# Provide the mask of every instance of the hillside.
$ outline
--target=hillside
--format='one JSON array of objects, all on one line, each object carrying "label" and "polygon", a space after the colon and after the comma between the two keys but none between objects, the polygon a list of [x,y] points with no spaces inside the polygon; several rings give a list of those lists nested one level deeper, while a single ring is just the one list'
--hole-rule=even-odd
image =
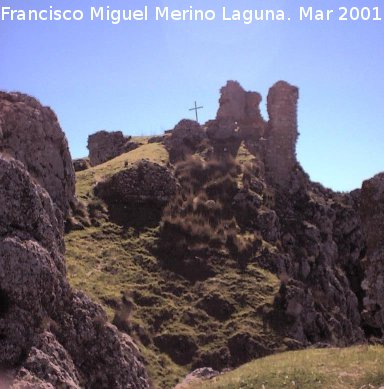
[{"label": "hillside", "polygon": [[[220,106],[216,118],[202,126],[193,121],[183,120],[171,131],[160,137],[135,139],[112,133],[110,141],[106,132],[93,135],[90,154],[98,156],[87,169],[76,172],[76,193],[79,201],[67,220],[66,255],[69,280],[72,286],[83,290],[101,303],[116,326],[134,338],[144,356],[149,374],[156,388],[171,388],[191,370],[206,366],[219,370],[235,367],[254,359],[280,352],[315,346],[347,346],[368,341],[377,342],[383,337],[382,256],[383,239],[382,230],[383,179],[378,176],[364,183],[362,190],[347,194],[335,193],[310,180],[296,159],[298,89],[284,82],[277,82],[270,90],[267,100],[269,120],[264,120],[259,111],[261,96],[255,92],[245,92],[237,82],[229,82],[221,91]],[[111,144],[117,151],[109,150],[106,162],[106,144]]]},{"label": "hillside", "polygon": [[357,346],[345,349],[311,349],[300,351],[293,351],[279,354],[259,359],[223,375],[206,382],[198,382],[191,384],[188,388],[215,389],[224,389],[271,388],[275,389],[284,388],[300,388],[304,389],[323,388],[345,389],[350,388],[380,388],[384,382],[384,372],[382,368],[384,361],[384,351],[382,347],[376,346]]},{"label": "hillside", "polygon": [[[263,324],[263,307],[272,305],[274,296],[279,289],[279,281],[275,275],[255,265],[249,267],[244,271],[238,268],[237,261],[226,254],[226,263],[216,263],[216,276],[203,282],[192,282],[165,268],[157,258],[155,250],[159,237],[159,225],[148,222],[130,225],[130,220],[123,226],[109,221],[107,206],[92,193],[93,183],[122,169],[127,161],[131,164],[141,159],[166,164],[166,150],[160,143],[153,143],[139,148],[98,166],[77,173],[76,191],[88,208],[95,209],[98,227],[93,225],[83,230],[70,232],[66,236],[66,254],[69,280],[73,286],[82,290],[102,303],[109,314],[110,320],[114,319],[116,310],[122,310],[114,321],[120,329],[125,330],[137,340],[147,361],[149,372],[159,388],[170,388],[192,368],[208,364],[220,366],[220,361],[215,362],[221,349],[225,349],[229,337],[233,334],[237,336],[259,338],[272,349],[279,347],[283,350],[287,347],[280,344],[280,337],[275,330]],[[213,299],[213,304],[219,304],[217,315],[226,315],[226,309],[235,311],[230,320],[210,316],[200,305],[209,297]],[[125,304],[134,307],[129,315],[124,316]],[[199,347],[198,355],[192,362],[192,354],[196,354]],[[259,350],[254,349],[254,356],[258,356]],[[261,356],[265,352],[260,348]]]}]

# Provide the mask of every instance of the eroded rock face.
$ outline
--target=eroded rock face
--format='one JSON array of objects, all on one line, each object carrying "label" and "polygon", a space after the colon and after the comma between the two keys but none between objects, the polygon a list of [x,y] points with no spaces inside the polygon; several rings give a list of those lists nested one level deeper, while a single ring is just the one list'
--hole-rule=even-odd
[{"label": "eroded rock face", "polygon": [[65,278],[65,267],[63,257],[64,246],[62,238],[62,222],[55,216],[60,214],[56,209],[47,192],[34,182],[21,163],[10,158],[6,158],[0,154],[0,200],[2,205],[0,209],[0,279],[2,310],[0,321],[0,327],[3,337],[0,348],[0,365],[16,365],[31,346],[31,340],[45,317],[53,314],[65,304],[65,297],[69,291]]},{"label": "eroded rock face", "polygon": [[282,282],[280,297],[274,302],[287,313],[289,335],[303,344],[323,343],[334,344],[342,346],[363,341],[364,335],[362,328],[360,307],[361,303],[361,263],[365,250],[365,244],[360,225],[360,220],[352,199],[347,195],[343,196],[330,193],[318,186],[309,184],[291,197],[278,194],[276,211],[281,224],[281,233],[284,251],[288,256],[285,269],[279,268],[280,274],[286,275],[286,280]]},{"label": "eroded rock face", "polygon": [[108,132],[104,130],[95,133],[89,136],[88,139],[89,159],[91,166],[95,166],[101,164],[122,154],[129,151],[133,150],[139,146],[139,144],[135,142],[131,142],[131,137],[125,137],[121,131]]},{"label": "eroded rock face", "polygon": [[72,292],[66,279],[64,258],[63,225],[60,212],[47,193],[29,174],[22,163],[0,153],[0,203],[8,205],[0,207],[0,327],[2,336],[0,347],[0,365],[3,370],[9,368],[18,371],[13,387],[18,388],[30,387],[107,388],[147,388],[148,384],[145,371],[136,347],[128,336],[120,334],[115,327],[106,323],[106,316],[101,307],[93,303],[84,294]]},{"label": "eroded rock face", "polygon": [[371,179],[364,181],[362,187],[360,195],[360,213],[363,226],[363,230],[367,241],[367,254],[363,263],[363,267],[365,271],[365,277],[363,282],[363,286],[365,293],[363,317],[366,325],[367,335],[381,338],[384,334],[384,231],[384,173],[380,173]]},{"label": "eroded rock face", "polygon": [[32,176],[46,189],[53,200],[66,216],[70,205],[74,198],[75,190],[75,176],[66,138],[53,111],[47,107],[43,107],[35,98],[19,93],[8,93],[0,92],[0,152],[11,156],[23,163]]},{"label": "eroded rock face", "polygon": [[[16,160],[7,153],[0,152],[0,330],[1,334],[0,351],[0,368],[8,377],[16,373],[12,388],[55,388],[59,387],[74,388],[149,388],[147,377],[136,347],[127,335],[120,334],[114,326],[108,324],[105,312],[81,293],[72,291],[67,281],[64,258],[63,225],[62,213],[59,207],[66,203],[53,202],[47,190],[42,186],[44,182],[51,182],[48,176],[34,178],[26,169],[28,159],[20,150],[22,162]],[[20,110],[14,117],[26,115],[25,110],[31,115],[50,115],[34,100],[16,95],[14,102]],[[6,112],[1,113],[2,118],[7,117],[7,130],[23,128],[19,122],[10,123],[9,118],[16,106],[7,100],[2,107]],[[16,150],[24,149],[13,144]],[[48,157],[51,148],[47,145]]]}]

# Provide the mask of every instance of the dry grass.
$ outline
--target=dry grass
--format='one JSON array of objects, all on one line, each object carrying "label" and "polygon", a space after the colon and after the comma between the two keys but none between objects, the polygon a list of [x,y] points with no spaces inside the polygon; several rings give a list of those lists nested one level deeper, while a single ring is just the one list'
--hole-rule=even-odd
[{"label": "dry grass", "polygon": [[332,348],[326,349],[310,349],[283,353],[265,357],[242,366],[239,368],[205,383],[191,385],[191,388],[212,389],[232,389],[261,388],[265,389],[292,388],[308,389],[319,388],[339,389],[346,388],[375,389],[384,384],[384,346],[357,346],[343,349]]}]

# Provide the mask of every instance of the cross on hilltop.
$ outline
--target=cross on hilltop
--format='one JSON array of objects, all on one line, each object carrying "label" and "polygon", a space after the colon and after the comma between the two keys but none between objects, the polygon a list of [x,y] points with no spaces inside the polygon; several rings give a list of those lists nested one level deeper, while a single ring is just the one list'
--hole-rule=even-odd
[{"label": "cross on hilltop", "polygon": [[196,118],[196,122],[198,122],[198,109],[202,109],[203,107],[204,106],[199,106],[198,108],[196,101],[194,102],[194,106],[195,104],[194,108],[189,109],[189,111],[195,111]]}]

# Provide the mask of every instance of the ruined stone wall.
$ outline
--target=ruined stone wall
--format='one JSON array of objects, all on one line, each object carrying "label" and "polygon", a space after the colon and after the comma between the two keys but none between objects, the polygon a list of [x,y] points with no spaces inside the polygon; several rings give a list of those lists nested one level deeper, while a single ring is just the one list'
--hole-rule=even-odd
[{"label": "ruined stone wall", "polygon": [[88,143],[87,147],[89,150],[89,159],[91,166],[95,166],[105,162],[118,156],[125,152],[135,149],[138,145],[134,142],[130,142],[131,137],[125,137],[121,131],[110,132],[103,130],[97,132],[93,134],[88,137]]},{"label": "ruined stone wall", "polygon": [[267,100],[267,107],[269,118],[268,123],[264,121],[260,111],[261,95],[256,92],[246,92],[237,81],[228,81],[226,85],[221,89],[220,106],[215,120],[208,122],[207,134],[216,151],[229,150],[232,155],[236,155],[237,148],[242,141],[251,153],[262,158],[266,168],[267,179],[271,184],[286,187],[291,179],[291,173],[297,165],[296,154],[296,144],[298,136],[297,123],[297,112],[298,88],[283,81],[278,82],[270,88]]},{"label": "ruined stone wall", "polygon": [[207,135],[213,145],[216,154],[222,154],[229,153],[235,156],[242,140],[247,140],[258,141],[263,134],[266,124],[261,115],[259,106],[262,99],[260,94],[256,92],[246,92],[237,81],[228,81],[226,85],[220,90],[221,96],[219,100],[219,108],[215,120],[208,122],[207,131]]},{"label": "ruined stone wall", "polygon": [[221,96],[219,100],[220,105],[216,117],[216,121],[219,125],[219,130],[215,137],[219,139],[227,123],[231,123],[235,124],[234,128],[236,129],[242,138],[248,136],[257,135],[261,136],[261,132],[265,126],[265,123],[261,115],[259,106],[262,99],[261,95],[257,92],[245,91],[237,81],[228,81],[226,85],[221,90]]},{"label": "ruined stone wall", "polygon": [[268,129],[266,134],[267,142],[265,153],[265,157],[267,178],[274,184],[285,187],[289,182],[291,173],[297,163],[296,156],[296,142],[298,137],[297,122],[297,110],[298,88],[283,81],[279,81],[270,88],[267,100],[267,107],[269,118]]}]

